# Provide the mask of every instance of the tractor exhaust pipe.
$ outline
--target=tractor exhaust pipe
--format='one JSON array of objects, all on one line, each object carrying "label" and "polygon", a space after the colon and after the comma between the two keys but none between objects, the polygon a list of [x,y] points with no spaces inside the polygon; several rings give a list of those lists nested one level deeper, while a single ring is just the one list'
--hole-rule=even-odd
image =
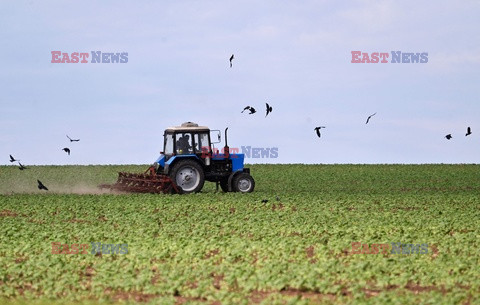
[{"label": "tractor exhaust pipe", "polygon": [[229,148],[227,138],[227,134],[228,126],[225,130],[225,141],[224,154],[227,159],[229,156]]}]

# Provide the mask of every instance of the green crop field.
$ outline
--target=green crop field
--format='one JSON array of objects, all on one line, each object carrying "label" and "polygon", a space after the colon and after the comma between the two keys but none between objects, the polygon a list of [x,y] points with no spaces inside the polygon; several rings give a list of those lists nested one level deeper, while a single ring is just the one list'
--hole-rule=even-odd
[{"label": "green crop field", "polygon": [[[480,304],[480,165],[251,165],[251,172],[256,182],[255,192],[247,194],[215,192],[215,184],[206,184],[201,193],[188,195],[118,194],[99,191],[95,185],[114,182],[118,171],[142,172],[147,166],[33,166],[23,172],[12,166],[0,166],[0,302],[19,304],[88,304],[111,303],[196,304]],[[90,254],[93,243],[128,245],[128,254]],[[88,253],[52,254],[52,244],[56,242],[69,245],[88,244]],[[427,252],[396,253],[391,243],[427,245]],[[47,192],[37,189],[38,178],[51,190]],[[374,244],[387,244],[391,249],[376,251]],[[360,251],[352,251],[352,243],[359,243]]]}]

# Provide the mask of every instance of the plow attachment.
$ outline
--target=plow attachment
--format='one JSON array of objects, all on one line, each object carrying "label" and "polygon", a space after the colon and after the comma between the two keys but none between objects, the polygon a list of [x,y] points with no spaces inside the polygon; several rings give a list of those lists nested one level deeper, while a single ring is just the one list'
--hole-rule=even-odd
[{"label": "plow attachment", "polygon": [[155,173],[155,169],[152,167],[142,174],[120,172],[116,184],[105,184],[99,185],[99,188],[134,193],[161,193],[180,194],[181,190],[169,176]]}]

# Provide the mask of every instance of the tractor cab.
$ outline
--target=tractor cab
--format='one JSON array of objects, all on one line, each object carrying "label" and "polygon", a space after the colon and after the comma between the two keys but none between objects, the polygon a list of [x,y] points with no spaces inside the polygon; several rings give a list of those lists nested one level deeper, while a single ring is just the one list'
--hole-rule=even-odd
[{"label": "tractor cab", "polygon": [[164,133],[164,151],[161,153],[165,155],[165,162],[173,156],[192,156],[194,155],[200,157],[203,155],[208,155],[211,150],[210,135],[210,128],[203,126],[198,126],[198,124],[188,122],[183,124],[180,126],[167,128]]}]

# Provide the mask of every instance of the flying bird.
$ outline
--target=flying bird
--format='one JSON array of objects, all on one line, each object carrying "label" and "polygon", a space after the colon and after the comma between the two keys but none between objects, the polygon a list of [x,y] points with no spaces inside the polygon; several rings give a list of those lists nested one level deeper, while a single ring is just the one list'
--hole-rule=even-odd
[{"label": "flying bird", "polygon": [[444,137],[448,140],[450,140],[452,137],[452,135],[450,134],[448,134]]},{"label": "flying bird", "polygon": [[66,154],[67,152],[69,156],[70,154],[70,149],[68,148],[63,148],[62,150],[66,152]]},{"label": "flying bird", "polygon": [[67,135],[66,134],[67,138],[71,141],[69,142],[77,142],[81,140],[79,139],[72,139]]},{"label": "flying bird", "polygon": [[319,138],[321,137],[320,130],[320,129],[325,128],[327,127],[324,126],[318,126],[320,127],[315,127],[314,130]]},{"label": "flying bird", "polygon": [[264,117],[268,117],[267,116],[271,111],[272,113],[273,108],[267,103],[266,104],[266,116]]},{"label": "flying bird", "polygon": [[467,132],[465,136],[467,136],[471,134],[472,134],[471,129],[470,127],[467,127]]},{"label": "flying bird", "polygon": [[241,113],[242,113],[246,110],[250,110],[251,106],[246,106]]},{"label": "flying bird", "polygon": [[23,165],[19,162],[18,161],[19,165],[19,168],[20,170],[29,169]]},{"label": "flying bird", "polygon": [[368,124],[370,119],[372,118],[370,117],[372,117],[377,113],[375,113],[369,116],[368,117],[365,124]]},{"label": "flying bird", "polygon": [[255,108],[251,107],[250,107],[249,111],[251,112],[248,114],[252,114],[256,113],[256,112]]},{"label": "flying bird", "polygon": [[231,69],[232,67],[232,62],[234,58],[234,54],[232,54],[229,60],[230,64]]},{"label": "flying bird", "polygon": [[41,190],[43,189],[44,190],[48,191],[48,188],[39,180],[37,180],[38,184],[38,189]]},{"label": "flying bird", "polygon": [[12,156],[12,155],[8,155],[10,156],[10,162],[21,161],[16,159]]}]

